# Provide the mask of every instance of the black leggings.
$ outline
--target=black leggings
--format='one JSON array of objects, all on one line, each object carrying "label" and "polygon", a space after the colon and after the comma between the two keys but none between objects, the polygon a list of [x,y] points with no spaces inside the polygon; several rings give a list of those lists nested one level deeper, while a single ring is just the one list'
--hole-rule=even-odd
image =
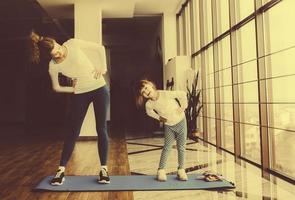
[{"label": "black leggings", "polygon": [[110,100],[109,99],[109,92],[107,86],[104,86],[100,88],[89,92],[78,94],[74,94],[72,98],[70,109],[70,116],[66,124],[67,134],[64,143],[62,155],[60,162],[60,166],[65,166],[70,158],[74,148],[76,140],[79,136],[82,124],[90,103],[93,102],[95,116],[96,122],[96,129],[98,137],[98,149],[101,165],[107,165],[108,145],[108,138],[107,129],[106,116],[109,105]]}]

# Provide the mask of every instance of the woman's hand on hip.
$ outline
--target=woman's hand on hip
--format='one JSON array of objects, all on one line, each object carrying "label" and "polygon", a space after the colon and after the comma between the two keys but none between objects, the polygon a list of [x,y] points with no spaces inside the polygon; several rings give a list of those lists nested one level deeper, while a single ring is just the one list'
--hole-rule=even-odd
[{"label": "woman's hand on hip", "polygon": [[75,88],[77,84],[77,78],[72,78],[72,87]]},{"label": "woman's hand on hip", "polygon": [[74,90],[73,92],[75,93],[76,87],[78,80],[77,82],[77,78],[72,78],[72,86]]},{"label": "woman's hand on hip", "polygon": [[92,71],[92,72],[94,75],[95,80],[96,79],[100,78],[102,74],[102,70],[101,69],[97,69],[97,68]]}]

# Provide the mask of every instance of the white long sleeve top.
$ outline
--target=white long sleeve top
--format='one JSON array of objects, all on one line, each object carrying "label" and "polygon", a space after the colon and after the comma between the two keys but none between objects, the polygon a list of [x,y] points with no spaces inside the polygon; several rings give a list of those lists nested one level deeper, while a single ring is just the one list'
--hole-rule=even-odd
[{"label": "white long sleeve top", "polygon": [[[67,49],[67,55],[65,59],[60,63],[56,63],[53,59],[49,63],[49,73],[51,77],[54,90],[58,92],[65,92],[78,94],[88,92],[104,86],[106,83],[103,76],[101,76],[97,79],[94,78],[94,74],[93,72],[96,68],[101,69],[103,75],[107,70],[105,48],[97,43],[76,39],[70,39],[63,44]],[[61,73],[66,76],[77,80],[75,88],[71,87],[64,87],[59,85],[58,78],[58,73]],[[95,56],[89,56],[90,53],[95,54]]]},{"label": "white long sleeve top", "polygon": [[[180,122],[185,116],[184,110],[183,112],[178,112],[178,110],[180,106],[183,110],[187,108],[188,104],[187,105],[187,100],[186,93],[183,91],[173,91],[157,90],[159,94],[159,96],[157,100],[153,100],[149,99],[146,103],[145,106],[147,115],[155,119],[159,120],[160,116],[166,118],[167,120],[166,125],[172,126]],[[179,101],[180,105],[179,107],[179,105],[175,99],[176,97]]]}]

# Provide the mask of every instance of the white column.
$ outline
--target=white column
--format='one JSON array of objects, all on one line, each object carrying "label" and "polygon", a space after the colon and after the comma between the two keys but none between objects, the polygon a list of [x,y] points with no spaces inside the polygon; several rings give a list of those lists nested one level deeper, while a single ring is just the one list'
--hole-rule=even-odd
[{"label": "white column", "polygon": [[[82,2],[84,1],[80,1],[75,3],[74,8],[74,16],[75,38],[81,39],[89,41],[97,42],[101,44],[102,40],[102,13],[100,8],[97,2],[88,1]],[[89,107],[82,126],[80,136],[97,136],[96,131],[95,119],[93,105],[92,103]]]},{"label": "white column", "polygon": [[98,4],[97,2],[88,1],[82,2],[84,1],[80,1],[76,3],[75,2],[74,11],[74,17],[75,25],[74,23],[75,31],[75,38],[88,40],[91,41],[97,42],[101,44],[102,40],[102,14],[101,9]]},{"label": "white column", "polygon": [[163,29],[162,33],[163,43],[162,41],[163,51],[163,76],[163,85],[165,89],[166,79],[165,70],[165,66],[170,58],[177,56],[177,45],[176,26],[176,14],[174,13],[165,13],[163,14],[162,25]]},{"label": "white column", "polygon": [[176,29],[176,14],[174,13],[164,13],[163,16],[163,51],[164,49],[163,56],[163,63],[166,64],[168,60],[169,59],[175,57],[177,54],[177,48]]}]

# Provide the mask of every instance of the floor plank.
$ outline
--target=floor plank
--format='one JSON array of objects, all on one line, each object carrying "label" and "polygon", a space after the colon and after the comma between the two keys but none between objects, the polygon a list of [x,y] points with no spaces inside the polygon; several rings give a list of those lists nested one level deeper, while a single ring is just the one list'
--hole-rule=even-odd
[{"label": "floor plank", "polygon": [[[124,200],[133,200],[133,192],[33,192],[32,190],[43,177],[54,174],[59,162],[63,141],[45,138],[31,138],[1,138],[0,143],[0,200],[32,200],[36,199],[41,200],[98,200],[113,200],[117,199]],[[94,175],[98,174],[100,166],[96,141],[77,141],[73,154],[68,164],[66,171],[66,175]],[[130,175],[126,143],[123,135],[111,135],[110,140],[109,156],[108,163],[109,171],[111,175]]]}]

